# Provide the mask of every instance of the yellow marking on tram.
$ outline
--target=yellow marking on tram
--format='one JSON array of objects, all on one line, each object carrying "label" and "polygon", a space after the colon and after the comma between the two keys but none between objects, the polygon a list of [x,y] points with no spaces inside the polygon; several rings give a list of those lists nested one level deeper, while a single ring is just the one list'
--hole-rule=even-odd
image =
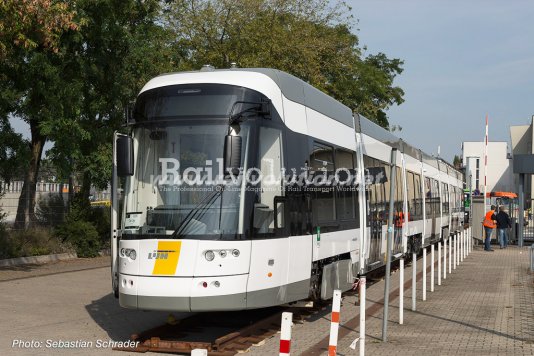
[{"label": "yellow marking on tram", "polygon": [[155,262],[154,267],[152,274],[155,275],[174,275],[176,271],[179,259],[181,247],[181,241],[159,241],[157,249],[158,254],[166,255],[167,258],[157,258]]}]

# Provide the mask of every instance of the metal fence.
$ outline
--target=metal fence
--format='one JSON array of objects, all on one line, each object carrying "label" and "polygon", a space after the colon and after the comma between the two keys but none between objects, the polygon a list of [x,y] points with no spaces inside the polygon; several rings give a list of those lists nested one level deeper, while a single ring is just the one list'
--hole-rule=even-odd
[{"label": "metal fence", "polygon": [[[53,227],[63,222],[68,211],[69,205],[69,186],[67,183],[47,182],[40,182],[36,184],[35,207],[34,211],[36,220],[34,224],[43,227]],[[9,183],[0,181],[0,211],[5,216],[3,221],[11,230],[15,224],[23,186],[23,181],[13,181]],[[90,200],[100,203],[110,201],[110,189],[100,191],[92,188],[91,193]]]}]

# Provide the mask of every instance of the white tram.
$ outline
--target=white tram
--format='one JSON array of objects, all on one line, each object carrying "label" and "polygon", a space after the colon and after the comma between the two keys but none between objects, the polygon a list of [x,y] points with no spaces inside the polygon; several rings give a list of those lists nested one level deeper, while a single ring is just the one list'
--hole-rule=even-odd
[{"label": "white tram", "polygon": [[[115,134],[112,224],[112,271],[113,289],[123,307],[151,310],[193,311],[236,310],[267,307],[307,299],[330,299],[334,289],[349,290],[356,276],[383,266],[385,259],[389,200],[394,199],[395,219],[393,255],[395,259],[446,238],[462,227],[462,176],[452,166],[415,148],[296,77],[274,69],[240,69],[218,70],[204,67],[201,71],[167,74],[154,78],[145,85],[128,117],[128,134]],[[397,177],[389,177],[393,147],[396,153]],[[123,178],[123,196],[119,205],[116,186],[119,178]],[[390,197],[391,179],[397,180],[394,196]]]}]

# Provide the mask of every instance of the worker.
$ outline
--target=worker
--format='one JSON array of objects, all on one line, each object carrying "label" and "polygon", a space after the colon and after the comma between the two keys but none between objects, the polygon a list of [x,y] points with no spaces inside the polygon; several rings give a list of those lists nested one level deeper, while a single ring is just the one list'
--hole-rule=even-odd
[{"label": "worker", "polygon": [[485,217],[483,223],[485,233],[484,250],[487,251],[494,251],[491,247],[490,243],[493,230],[495,230],[496,226],[495,219],[496,217],[495,212],[496,208],[495,205],[491,205],[491,210],[488,211],[485,215]]}]

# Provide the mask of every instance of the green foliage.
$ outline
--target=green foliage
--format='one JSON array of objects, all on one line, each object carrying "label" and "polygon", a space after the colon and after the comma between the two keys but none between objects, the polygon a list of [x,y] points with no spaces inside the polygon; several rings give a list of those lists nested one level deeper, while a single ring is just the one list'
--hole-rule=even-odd
[{"label": "green foliage", "polygon": [[0,180],[8,182],[19,177],[23,176],[27,166],[29,154],[28,145],[27,141],[21,137],[22,135],[15,133],[11,127],[7,118],[0,118]]},{"label": "green foliage", "polygon": [[[22,167],[25,172],[25,180],[33,189],[38,176],[44,143],[48,140],[55,143],[47,156],[61,179],[73,176],[82,183],[81,196],[87,206],[90,187],[106,188],[111,177],[111,144],[113,131],[120,129],[123,121],[123,108],[150,78],[164,72],[199,69],[203,64],[211,64],[218,68],[228,68],[233,61],[241,67],[272,67],[289,72],[336,98],[352,109],[387,127],[388,123],[386,111],[391,105],[402,103],[404,94],[401,88],[394,86],[394,78],[402,72],[402,60],[388,58],[384,53],[367,55],[354,32],[356,22],[350,14],[350,9],[344,2],[288,0],[284,1],[264,0],[223,1],[207,0],[75,0],[71,1],[27,0],[6,0],[0,6],[0,126],[0,172],[0,176],[11,177],[15,167]],[[23,119],[30,125],[31,139],[26,142],[6,129],[7,118],[11,115]],[[104,233],[106,223],[92,217],[86,207],[80,207],[80,211],[71,213],[73,220],[94,222],[100,235]],[[28,188],[28,201],[21,199],[17,222],[33,215],[34,196]]]},{"label": "green foliage", "polygon": [[[5,221],[4,221],[7,215],[3,210],[1,204],[0,207],[0,259],[3,253],[4,254],[9,254],[10,252],[9,247],[6,242],[7,240],[7,235]],[[5,193],[5,192],[0,189],[0,200],[1,200]]]},{"label": "green foliage", "polygon": [[17,230],[7,231],[0,227],[0,259],[9,258],[33,256],[60,253],[68,251],[68,247],[60,242],[56,237],[52,235],[48,229],[39,228],[24,230]]},{"label": "green foliage", "polygon": [[462,158],[460,156],[456,155],[455,155],[453,160],[453,164],[456,169],[460,169],[462,165]]},{"label": "green foliage", "polygon": [[42,127],[55,142],[54,148],[49,152],[49,156],[58,167],[63,178],[74,172],[78,172],[85,188],[84,194],[88,195],[87,188],[93,185],[99,188],[106,188],[111,178],[112,131],[119,130],[124,120],[123,113],[124,106],[135,97],[143,85],[152,77],[172,69],[170,32],[164,29],[158,17],[161,12],[160,1],[150,0],[141,2],[134,0],[119,1],[115,0],[78,0],[76,8],[78,15],[85,20],[77,37],[67,44],[66,50],[77,66],[77,73],[71,78],[78,83],[76,94],[84,100],[78,103],[76,114],[62,120],[50,121],[48,125]]},{"label": "green foliage", "polygon": [[101,247],[101,243],[95,226],[90,222],[79,220],[70,219],[68,219],[56,229],[55,234],[60,241],[72,244],[77,253],[78,257],[96,257]]},{"label": "green foliage", "polygon": [[48,227],[55,227],[61,224],[65,219],[66,208],[62,193],[50,193],[46,196],[41,198],[38,203],[36,209],[36,215],[39,222],[41,224]]},{"label": "green foliage", "polygon": [[91,207],[89,214],[89,220],[95,227],[98,233],[103,248],[104,247],[109,244],[110,233],[111,229],[111,207],[101,206],[99,207]]},{"label": "green foliage", "polygon": [[53,52],[58,50],[58,45],[61,35],[65,30],[72,29],[76,29],[78,25],[72,21],[75,14],[69,7],[67,2],[44,0],[3,0],[0,4],[0,58],[8,56],[10,51],[15,47],[23,49],[34,49],[39,47]]},{"label": "green foliage", "polygon": [[384,127],[389,127],[385,111],[390,105],[403,103],[403,90],[393,86],[394,77],[402,72],[402,61],[398,59],[389,59],[382,53],[364,56],[364,48],[359,47],[358,37],[352,32],[355,23],[350,13],[350,8],[343,2],[331,2],[327,0],[301,1],[297,0],[279,1],[260,0],[228,1],[200,0],[172,1],[166,14],[166,23],[175,33],[174,49],[178,56],[179,70],[199,69],[203,64],[211,64],[218,68],[228,68],[233,61],[241,67],[267,67],[279,69],[293,74],[337,99],[355,111],[368,117]]}]

